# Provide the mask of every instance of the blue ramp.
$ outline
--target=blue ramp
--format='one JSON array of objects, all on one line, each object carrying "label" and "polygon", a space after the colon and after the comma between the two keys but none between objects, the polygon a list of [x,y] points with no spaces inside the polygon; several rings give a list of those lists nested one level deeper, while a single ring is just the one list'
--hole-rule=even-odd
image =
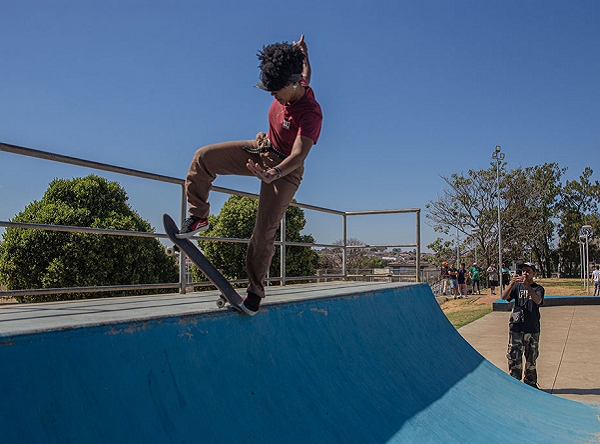
[{"label": "blue ramp", "polygon": [[524,443],[598,442],[600,434],[600,407],[568,401],[527,387],[493,366],[465,342],[446,319],[426,284],[395,286],[371,291],[357,285],[359,293],[267,305],[253,319],[227,311],[206,311],[186,315],[26,333],[4,333],[0,335],[1,395],[0,442],[13,443],[310,443]]}]

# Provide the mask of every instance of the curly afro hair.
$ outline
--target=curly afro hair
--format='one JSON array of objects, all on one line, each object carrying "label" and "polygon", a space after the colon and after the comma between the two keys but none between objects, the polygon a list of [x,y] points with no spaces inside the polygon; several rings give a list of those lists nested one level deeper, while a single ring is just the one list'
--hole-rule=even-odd
[{"label": "curly afro hair", "polygon": [[298,80],[300,80],[300,74],[303,68],[303,63],[305,56],[300,47],[284,42],[263,46],[262,50],[257,55],[260,61],[259,67],[261,71],[260,79],[265,88],[269,91],[276,91],[284,87],[289,83],[294,75],[298,75]]}]

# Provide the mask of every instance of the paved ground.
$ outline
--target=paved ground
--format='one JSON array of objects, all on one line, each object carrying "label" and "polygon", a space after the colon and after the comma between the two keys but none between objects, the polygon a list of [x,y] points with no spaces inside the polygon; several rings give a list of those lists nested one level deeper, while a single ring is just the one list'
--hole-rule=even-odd
[{"label": "paved ground", "polygon": [[[600,321],[600,306],[559,306],[559,307],[541,307],[541,319],[540,356],[537,363],[540,389],[564,398],[586,403],[600,404]],[[485,358],[503,371],[508,372],[506,356],[508,335],[508,312],[494,312],[460,329],[459,333]]]}]

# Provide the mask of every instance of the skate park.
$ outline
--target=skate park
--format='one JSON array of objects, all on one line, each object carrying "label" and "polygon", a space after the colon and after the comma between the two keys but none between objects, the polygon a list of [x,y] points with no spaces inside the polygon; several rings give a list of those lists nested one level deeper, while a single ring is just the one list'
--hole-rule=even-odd
[{"label": "skate park", "polygon": [[[575,278],[578,260],[575,232],[590,222],[599,233],[598,211],[548,205],[557,189],[566,197],[589,196],[598,205],[596,147],[599,117],[597,72],[600,2],[511,3],[431,2],[315,2],[299,8],[263,3],[190,2],[141,4],[125,2],[83,4],[12,2],[2,9],[5,34],[0,153],[0,389],[2,400],[0,442],[127,442],[186,443],[389,442],[393,443],[600,442],[599,299],[546,291],[538,363],[539,391],[507,375],[508,310],[506,304],[462,328],[454,327],[450,309],[467,307],[467,300],[440,302],[432,279],[419,268],[473,255],[465,243],[474,235],[461,216],[476,208],[486,209],[472,262],[513,261],[520,245],[542,272],[537,279]],[[351,256],[353,237],[375,248],[385,243],[417,256],[413,274],[401,277],[321,265],[303,281],[290,252],[300,248],[286,232],[297,220],[281,225],[265,301],[256,317],[248,317],[216,304],[221,294],[206,284],[193,286],[189,261],[169,243],[160,217],[169,213],[181,228],[187,215],[181,186],[195,150],[208,144],[247,139],[269,129],[270,94],[254,86],[262,79],[257,54],[266,44],[300,41],[309,44],[314,74],[310,85],[323,109],[323,131],[306,162],[305,176],[296,197],[303,211],[326,212],[301,233],[315,239],[317,253],[342,238],[343,254]],[[71,210],[33,212],[51,181],[81,179],[96,175],[123,186],[132,208],[152,228],[138,228],[71,221]],[[32,286],[40,266],[51,256],[60,237],[114,245],[123,258],[121,279],[117,254],[102,262],[95,253],[83,260],[88,242],[75,245],[70,267]],[[139,279],[129,271],[126,248],[137,241],[162,244],[158,252],[169,267],[169,279]],[[252,198],[261,180],[220,178],[210,195],[215,219],[230,190]],[[428,204],[444,201],[459,214],[441,225],[441,237],[458,251],[450,256],[436,243]],[[12,273],[23,285],[6,280],[8,244],[23,238],[45,246],[46,257],[22,241],[25,260]],[[217,265],[244,297],[245,275],[232,272],[222,263]],[[539,222],[552,210],[555,239],[550,242]],[[368,214],[391,208],[408,210],[390,214],[391,224]],[[234,237],[233,251],[246,241],[245,236],[215,231],[212,235]],[[522,242],[515,242],[515,221],[523,221]],[[503,158],[489,157],[495,146],[502,146]],[[147,255],[139,269],[154,271]],[[596,236],[592,263],[600,263]],[[533,211],[512,211],[520,201]],[[474,188],[462,189],[463,179],[473,180]],[[110,278],[96,280],[96,268]],[[52,256],[62,265],[66,254]],[[546,242],[551,250],[535,251]]]},{"label": "skate park", "polygon": [[[367,283],[350,282],[291,286],[273,289],[259,316],[252,318],[213,305],[219,293],[137,297],[19,305],[0,310],[0,332],[3,404],[2,425],[5,442],[75,442],[85,437],[88,442],[486,442],[521,442],[523,435],[535,434],[537,442],[595,442],[600,432],[600,405],[576,402],[525,386],[484,358],[446,320],[427,284]],[[577,381],[576,375],[562,378],[566,386]],[[568,343],[582,344],[575,331]],[[505,433],[509,415],[512,434]],[[544,325],[547,336],[551,337],[551,325]],[[548,370],[540,363],[541,376]],[[596,341],[587,341],[591,349]]]},{"label": "skate park", "polygon": [[593,326],[597,307],[543,307],[541,352],[539,365],[541,392],[509,377],[505,370],[507,312],[495,312],[457,331],[447,320],[426,283],[335,282],[271,287],[261,313],[252,319],[215,306],[218,291],[6,306],[0,309],[0,354],[3,400],[2,425],[7,442],[189,442],[490,442],[521,442],[524,436],[535,435],[537,442],[596,442],[600,433],[598,378],[597,348]]}]

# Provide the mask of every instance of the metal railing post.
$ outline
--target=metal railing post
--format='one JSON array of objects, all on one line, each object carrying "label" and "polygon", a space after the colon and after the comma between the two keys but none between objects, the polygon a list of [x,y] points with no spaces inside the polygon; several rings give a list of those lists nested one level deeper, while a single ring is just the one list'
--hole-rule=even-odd
[{"label": "metal railing post", "polygon": [[286,283],[286,252],[287,248],[286,227],[286,215],[284,212],[280,225],[280,238],[281,242],[280,251],[280,272],[281,280],[280,285],[285,287]]},{"label": "metal railing post", "polygon": [[[179,258],[179,270],[180,292],[182,294],[186,294],[187,278],[186,256],[183,251],[180,251]],[[181,226],[186,217],[187,211],[187,198],[185,184],[181,186],[182,191],[181,194],[180,223],[180,227]]]},{"label": "metal railing post", "polygon": [[420,210],[417,210],[416,213],[416,265],[416,281],[417,283],[421,281],[420,278],[420,255],[421,251],[420,244]]},{"label": "metal railing post", "polygon": [[342,273],[345,279],[347,276],[347,215],[345,214],[341,217],[343,217],[343,247],[342,256],[343,260],[342,267]]}]

